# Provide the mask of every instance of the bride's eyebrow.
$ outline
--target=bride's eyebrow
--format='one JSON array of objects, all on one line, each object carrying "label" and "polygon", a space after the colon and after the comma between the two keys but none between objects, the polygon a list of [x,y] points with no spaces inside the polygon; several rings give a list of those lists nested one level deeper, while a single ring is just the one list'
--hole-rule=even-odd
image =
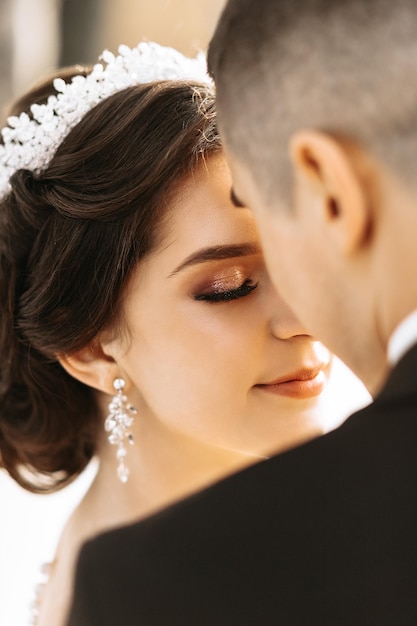
[{"label": "bride's eyebrow", "polygon": [[203,263],[208,261],[228,259],[260,254],[261,250],[257,243],[244,243],[242,244],[228,245],[207,247],[197,251],[188,257],[175,269],[170,273],[169,277],[173,276],[184,269],[197,264]]}]

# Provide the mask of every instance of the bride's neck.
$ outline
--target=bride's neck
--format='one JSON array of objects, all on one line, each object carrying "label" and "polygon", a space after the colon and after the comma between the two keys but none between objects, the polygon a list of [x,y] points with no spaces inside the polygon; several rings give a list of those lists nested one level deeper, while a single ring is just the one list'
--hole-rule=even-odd
[{"label": "bride's neck", "polygon": [[135,435],[135,445],[129,448],[126,460],[130,473],[127,483],[122,484],[117,475],[117,463],[115,450],[104,437],[100,443],[98,453],[100,461],[97,475],[78,510],[79,521],[89,526],[88,532],[93,534],[107,528],[143,518],[207,486],[236,471],[262,459],[237,452],[215,448],[192,441],[184,436],[154,425],[152,430],[141,429]]}]

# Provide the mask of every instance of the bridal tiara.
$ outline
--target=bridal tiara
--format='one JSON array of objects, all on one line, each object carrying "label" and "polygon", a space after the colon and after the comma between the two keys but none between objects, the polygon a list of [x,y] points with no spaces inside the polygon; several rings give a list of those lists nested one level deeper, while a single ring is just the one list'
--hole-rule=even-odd
[{"label": "bridal tiara", "polygon": [[68,134],[94,106],[111,95],[128,87],[160,80],[189,80],[211,84],[211,80],[207,73],[205,55],[201,52],[194,58],[188,58],[173,48],[162,46],[153,42],[141,42],[134,49],[124,45],[119,47],[117,56],[105,49],[100,58],[103,62],[96,64],[87,76],[77,75],[68,83],[58,77],[52,82],[58,95],[51,95],[45,104],[34,104],[30,107],[31,117],[25,111],[18,116],[12,116],[7,119],[7,126],[2,129],[3,144],[0,143],[0,200],[4,198],[11,189],[10,177],[20,169],[26,169],[38,174],[46,169],[59,146]]}]

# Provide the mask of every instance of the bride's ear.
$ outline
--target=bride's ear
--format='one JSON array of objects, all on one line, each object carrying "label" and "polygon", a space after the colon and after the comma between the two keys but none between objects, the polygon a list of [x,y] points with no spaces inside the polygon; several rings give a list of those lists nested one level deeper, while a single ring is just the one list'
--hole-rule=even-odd
[{"label": "bride's ear", "polygon": [[78,351],[69,355],[63,354],[57,355],[57,359],[61,365],[72,377],[89,386],[105,393],[109,394],[113,394],[113,380],[117,377],[121,375],[119,366],[112,356],[106,355],[100,341],[95,341]]}]

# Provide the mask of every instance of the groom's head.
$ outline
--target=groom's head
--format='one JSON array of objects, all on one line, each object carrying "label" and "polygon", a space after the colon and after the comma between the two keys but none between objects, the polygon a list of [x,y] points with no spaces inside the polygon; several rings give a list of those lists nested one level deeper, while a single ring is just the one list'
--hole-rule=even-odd
[{"label": "groom's head", "polygon": [[[251,207],[257,217],[273,280],[303,321],[373,386],[380,381],[387,338],[400,312],[384,311],[386,295],[379,275],[389,273],[384,263],[392,251],[382,223],[385,207],[395,202],[406,204],[415,190],[417,159],[417,5],[413,0],[229,0],[210,45],[208,66],[216,82],[220,127],[233,173],[235,198]],[[375,371],[375,381],[370,380],[369,370]]]}]

